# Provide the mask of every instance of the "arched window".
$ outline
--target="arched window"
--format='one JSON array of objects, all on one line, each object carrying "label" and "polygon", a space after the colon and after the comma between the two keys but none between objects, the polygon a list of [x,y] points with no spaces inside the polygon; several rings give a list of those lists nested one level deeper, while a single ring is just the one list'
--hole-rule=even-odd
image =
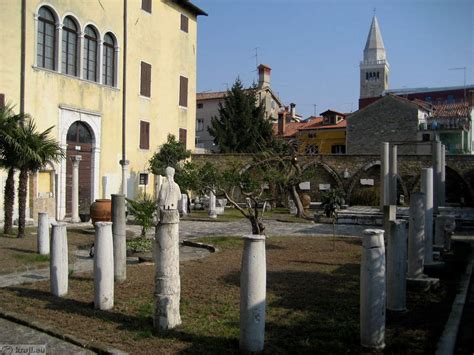
[{"label": "arched window", "polygon": [[116,68],[115,59],[115,43],[114,39],[111,34],[107,33],[104,38],[103,49],[103,85],[115,86],[115,72]]},{"label": "arched window", "polygon": [[83,67],[84,69],[83,73],[84,79],[95,81],[98,81],[97,69],[98,55],[98,36],[96,30],[91,26],[87,26],[85,30],[84,43]]},{"label": "arched window", "polygon": [[56,68],[55,64],[56,46],[56,39],[55,18],[51,10],[46,7],[41,7],[39,11],[38,23],[37,52],[37,62],[38,66],[48,69],[55,70]]},{"label": "arched window", "polygon": [[75,121],[70,127],[67,133],[67,142],[86,143],[93,143],[93,139],[92,134],[90,130],[87,126],[87,125],[79,121]]},{"label": "arched window", "polygon": [[78,28],[76,24],[72,18],[68,16],[65,19],[63,24],[62,41],[62,72],[68,74],[76,76],[78,75],[78,57],[77,59],[78,51]]}]

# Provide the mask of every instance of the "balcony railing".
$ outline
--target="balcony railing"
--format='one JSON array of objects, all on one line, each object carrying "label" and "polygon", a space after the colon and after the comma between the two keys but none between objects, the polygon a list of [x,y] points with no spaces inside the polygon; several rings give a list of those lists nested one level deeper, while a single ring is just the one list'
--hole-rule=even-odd
[{"label": "balcony railing", "polygon": [[435,119],[431,119],[427,122],[423,122],[419,124],[419,130],[423,131],[442,130],[463,130],[470,131],[470,120],[467,118],[437,118]]}]

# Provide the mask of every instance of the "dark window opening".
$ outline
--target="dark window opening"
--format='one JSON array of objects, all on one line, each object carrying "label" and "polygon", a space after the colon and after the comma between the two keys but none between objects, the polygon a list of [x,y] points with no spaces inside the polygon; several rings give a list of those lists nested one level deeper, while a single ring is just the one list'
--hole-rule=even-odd
[{"label": "dark window opening", "polygon": [[48,69],[55,70],[56,68],[55,64],[56,48],[56,35],[55,20],[53,14],[47,7],[43,7],[39,9],[38,27],[37,50],[37,62],[38,66]]},{"label": "dark window opening", "polygon": [[151,97],[151,65],[147,63],[143,62],[141,62],[141,74],[140,91],[140,95],[147,97]]},{"label": "dark window opening", "polygon": [[97,72],[98,38],[97,32],[91,26],[87,26],[85,31],[84,40],[84,50],[83,63],[84,71],[83,69],[84,79],[98,82]]},{"label": "dark window opening", "polygon": [[331,148],[331,153],[334,154],[345,154],[346,150],[346,146],[344,145],[333,145]]},{"label": "dark window opening", "polygon": [[180,77],[180,82],[179,101],[179,105],[183,107],[187,107],[188,97],[188,78],[181,76]]},{"label": "dark window opening", "polygon": [[140,149],[149,149],[150,122],[141,121],[140,122],[140,141],[139,145]]},{"label": "dark window opening", "polygon": [[189,27],[189,21],[188,17],[182,14],[181,15],[181,25],[180,27],[182,31],[188,33]]},{"label": "dark window opening", "polygon": [[187,129],[180,128],[179,131],[179,142],[183,143],[185,147],[186,150],[187,146]]},{"label": "dark window opening", "polygon": [[114,39],[111,34],[107,33],[104,38],[103,57],[103,84],[111,86],[115,86],[115,43]]},{"label": "dark window opening", "polygon": [[144,186],[148,185],[148,181],[149,175],[148,173],[140,173],[139,176],[139,185],[143,185]]},{"label": "dark window opening", "polygon": [[203,103],[198,103],[197,106],[198,110],[199,109],[203,108]]},{"label": "dark window opening", "polygon": [[141,8],[145,11],[149,13],[152,13],[152,0],[142,0],[142,4]]},{"label": "dark window opening", "polygon": [[430,141],[431,139],[431,138],[430,134],[423,134],[422,137],[422,141]]},{"label": "dark window opening", "polygon": [[93,138],[90,130],[87,125],[82,122],[78,121],[72,124],[69,129],[67,133],[67,141],[69,142],[84,143],[91,143],[93,142]]},{"label": "dark window opening", "polygon": [[72,18],[68,16],[64,20],[62,36],[62,72],[71,75],[77,76],[78,60],[77,56],[78,54],[78,29],[76,24]]}]

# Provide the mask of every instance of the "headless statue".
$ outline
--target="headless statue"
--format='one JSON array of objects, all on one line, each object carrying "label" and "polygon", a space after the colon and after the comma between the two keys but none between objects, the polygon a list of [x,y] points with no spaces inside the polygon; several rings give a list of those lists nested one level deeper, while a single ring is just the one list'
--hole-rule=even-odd
[{"label": "headless statue", "polygon": [[162,183],[158,196],[158,205],[161,210],[178,210],[178,201],[182,198],[181,193],[179,185],[174,182],[175,169],[171,167],[167,167],[165,171],[165,175],[166,179]]}]

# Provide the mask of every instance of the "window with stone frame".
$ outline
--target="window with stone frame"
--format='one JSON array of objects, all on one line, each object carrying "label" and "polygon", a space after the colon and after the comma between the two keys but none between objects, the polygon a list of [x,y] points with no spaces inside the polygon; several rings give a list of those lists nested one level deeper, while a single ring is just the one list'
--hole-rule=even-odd
[{"label": "window with stone frame", "polygon": [[71,16],[67,16],[64,20],[62,31],[62,72],[69,75],[78,76],[78,52],[78,27],[75,21]]},{"label": "window with stone frame", "polygon": [[142,149],[148,150],[150,145],[149,143],[150,141],[150,123],[145,121],[140,121],[140,131],[139,144],[139,148]]},{"label": "window with stone frame", "polygon": [[83,64],[83,75],[84,79],[99,82],[98,73],[98,31],[94,29],[91,25],[88,25],[85,30],[84,41]]},{"label": "window with stone frame", "polygon": [[44,68],[54,70],[56,69],[55,61],[56,55],[56,23],[55,18],[51,10],[45,6],[44,6],[39,9],[37,40],[37,66]]},{"label": "window with stone frame", "polygon": [[346,152],[346,146],[344,145],[332,145],[331,148],[331,153],[334,154],[345,154]]},{"label": "window with stone frame", "polygon": [[309,144],[305,146],[305,154],[311,155],[318,154],[319,152],[319,147],[317,145]]},{"label": "window with stone frame", "polygon": [[200,132],[204,130],[204,119],[197,119],[196,122],[196,132]]}]

